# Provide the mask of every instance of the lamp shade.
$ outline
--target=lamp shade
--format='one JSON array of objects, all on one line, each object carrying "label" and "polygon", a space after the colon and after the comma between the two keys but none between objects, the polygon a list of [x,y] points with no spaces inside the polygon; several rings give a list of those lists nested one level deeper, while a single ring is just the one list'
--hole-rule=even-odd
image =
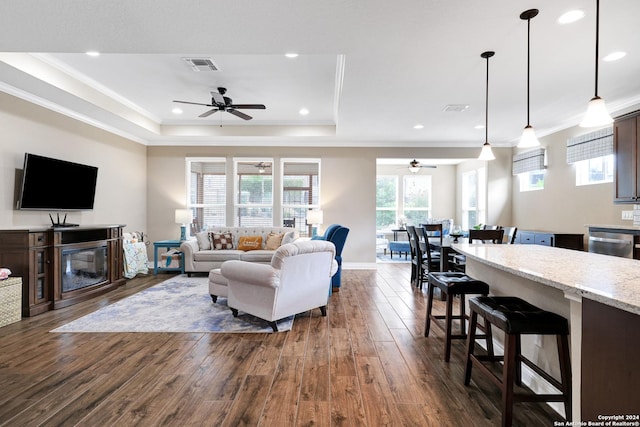
[{"label": "lamp shade", "polygon": [[478,156],[478,160],[486,160],[486,161],[495,159],[495,157],[492,151],[491,145],[487,142],[483,145],[479,158]]},{"label": "lamp shade", "polygon": [[520,140],[518,144],[518,148],[527,148],[536,147],[540,145],[540,144],[535,134],[533,127],[528,124],[524,129]]},{"label": "lamp shade", "polygon": [[580,122],[580,127],[591,127],[604,126],[613,123],[613,119],[609,114],[606,108],[604,100],[598,96],[594,96],[590,101],[588,105],[587,111],[581,123]]},{"label": "lamp shade", "polygon": [[191,223],[193,219],[192,210],[188,209],[176,209],[175,212],[175,223],[180,224],[189,224]]},{"label": "lamp shade", "polygon": [[323,211],[321,210],[310,210],[308,211],[307,212],[307,223],[310,224],[315,225],[319,225],[323,223]]}]

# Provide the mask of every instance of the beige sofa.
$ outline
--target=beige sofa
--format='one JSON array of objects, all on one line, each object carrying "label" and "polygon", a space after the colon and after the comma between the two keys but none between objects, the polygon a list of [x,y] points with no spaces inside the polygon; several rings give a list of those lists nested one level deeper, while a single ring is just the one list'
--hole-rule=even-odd
[{"label": "beige sofa", "polygon": [[[221,227],[209,229],[197,234],[192,238],[181,243],[180,249],[184,258],[184,270],[189,276],[193,273],[208,273],[213,269],[220,268],[223,262],[229,260],[240,260],[263,264],[270,264],[275,250],[264,249],[269,233],[284,234],[281,244],[291,243],[298,238],[297,230],[285,227]],[[232,235],[233,249],[211,249],[208,233],[228,233],[229,231]],[[240,236],[262,236],[262,248],[248,251],[237,250]]]}]

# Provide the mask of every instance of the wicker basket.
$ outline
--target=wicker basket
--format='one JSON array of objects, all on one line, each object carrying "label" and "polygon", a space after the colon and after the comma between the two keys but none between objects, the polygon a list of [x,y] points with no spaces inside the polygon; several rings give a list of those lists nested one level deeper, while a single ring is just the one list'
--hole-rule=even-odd
[{"label": "wicker basket", "polygon": [[17,322],[21,320],[22,281],[20,277],[11,277],[7,279],[0,281],[0,327]]}]

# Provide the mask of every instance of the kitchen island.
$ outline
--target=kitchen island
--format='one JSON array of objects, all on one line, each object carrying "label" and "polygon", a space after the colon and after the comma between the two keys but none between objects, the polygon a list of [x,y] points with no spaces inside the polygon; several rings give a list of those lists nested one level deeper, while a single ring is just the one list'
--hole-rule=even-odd
[{"label": "kitchen island", "polygon": [[[569,319],[571,327],[571,349],[574,421],[598,421],[598,416],[637,415],[640,411],[640,394],[636,391],[640,380],[640,370],[635,367],[637,357],[640,353],[640,261],[552,247],[532,245],[473,245],[461,243],[452,245],[454,250],[466,255],[466,271],[468,275],[489,284],[491,294],[518,296],[543,309],[557,313]],[[551,337],[523,337],[522,352],[557,378],[559,373],[555,340]],[[524,382],[537,393],[550,392],[543,381],[523,370]],[[501,346],[503,336],[498,336],[494,345]],[[553,404],[554,409],[563,414],[561,406]]]}]

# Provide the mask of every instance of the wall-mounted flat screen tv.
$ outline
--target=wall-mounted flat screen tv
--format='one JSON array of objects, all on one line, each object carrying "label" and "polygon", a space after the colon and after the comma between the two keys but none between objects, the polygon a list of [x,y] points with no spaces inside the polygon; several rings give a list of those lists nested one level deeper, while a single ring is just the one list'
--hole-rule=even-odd
[{"label": "wall-mounted flat screen tv", "polygon": [[18,209],[33,210],[67,211],[88,210],[93,210],[98,169],[97,167],[26,153],[24,161],[23,175],[18,204]]}]

